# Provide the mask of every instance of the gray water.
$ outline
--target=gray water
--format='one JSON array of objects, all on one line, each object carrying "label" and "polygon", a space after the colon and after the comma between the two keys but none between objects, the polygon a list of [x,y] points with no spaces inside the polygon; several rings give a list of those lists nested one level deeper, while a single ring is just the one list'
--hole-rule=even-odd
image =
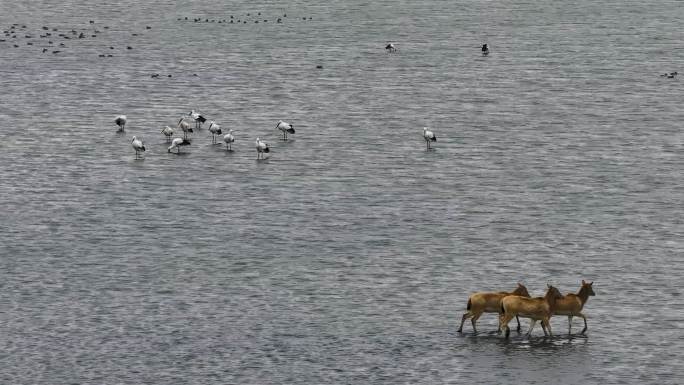
[{"label": "gray water", "polygon": [[[678,383],[684,370],[683,307],[684,197],[681,81],[657,75],[683,69],[684,9],[678,1],[578,1],[264,2],[29,1],[0,1],[0,23],[4,31],[16,22],[27,27],[0,44],[0,176],[0,384],[237,384],[646,383]],[[535,295],[542,295],[548,282],[573,293],[582,279],[593,281],[596,294],[585,307],[589,328],[586,337],[567,334],[567,318],[553,318],[554,338],[544,338],[538,326],[530,340],[513,332],[510,342],[495,334],[496,316],[482,316],[479,334],[455,332],[470,292],[513,289],[519,280]],[[213,144],[205,125],[181,155],[169,154],[160,130],[191,110],[198,109],[225,129],[237,130],[233,153]],[[285,143],[274,128],[279,118],[294,123],[297,132]],[[272,146],[269,158],[257,162],[254,141],[258,135]],[[130,143],[133,134],[145,140],[144,160],[135,160]],[[229,20],[230,14],[249,24],[193,23],[193,17]],[[434,130],[439,139],[428,152],[421,136],[424,125]],[[120,113],[129,116],[125,134],[118,134],[112,119]],[[55,37],[72,29],[87,32],[85,39]],[[51,38],[40,38],[42,25],[58,29]],[[482,42],[491,44],[491,56],[480,56]],[[388,55],[383,46],[395,42],[399,52]]]}]

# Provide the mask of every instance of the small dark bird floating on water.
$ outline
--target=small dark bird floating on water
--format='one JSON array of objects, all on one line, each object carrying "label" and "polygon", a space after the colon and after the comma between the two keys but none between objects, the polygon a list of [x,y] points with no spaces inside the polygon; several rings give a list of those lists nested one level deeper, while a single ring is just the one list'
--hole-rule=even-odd
[{"label": "small dark bird floating on water", "polygon": [[488,44],[484,43],[481,49],[482,53],[483,56],[487,56],[489,53],[489,49]]},{"label": "small dark bird floating on water", "polygon": [[393,43],[388,43],[385,48],[388,52],[393,53],[397,51],[397,50]]}]

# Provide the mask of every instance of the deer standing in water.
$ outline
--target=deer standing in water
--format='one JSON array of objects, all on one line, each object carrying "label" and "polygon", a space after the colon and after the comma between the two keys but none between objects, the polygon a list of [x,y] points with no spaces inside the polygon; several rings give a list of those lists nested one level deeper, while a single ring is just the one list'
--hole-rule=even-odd
[{"label": "deer standing in water", "polygon": [[[518,316],[531,319],[530,328],[526,336],[530,336],[533,329],[537,321],[542,321],[542,329],[548,328],[549,335],[552,335],[549,320],[554,313],[557,301],[563,297],[557,289],[549,284],[545,297],[529,298],[518,296],[508,296],[502,299],[501,304],[500,329],[505,331],[505,337],[508,338],[510,334],[510,329],[507,324],[514,318]],[[544,332],[546,336],[546,330]]]},{"label": "deer standing in water", "polygon": [[587,323],[586,318],[581,311],[588,300],[589,296],[595,296],[592,286],[594,282],[588,283],[582,280],[580,289],[577,294],[569,293],[560,299],[556,301],[554,315],[568,315],[568,334],[571,334],[571,325],[573,316],[583,317],[584,322],[584,328],[579,334],[584,334],[587,329]]},{"label": "deer standing in water", "polygon": [[[467,312],[463,314],[461,323],[458,332],[462,332],[463,325],[467,318],[472,318],[471,321],[473,327],[474,333],[477,333],[476,326],[476,322],[483,313],[501,313],[501,303],[502,299],[510,295],[526,297],[530,297],[530,296],[525,286],[518,282],[518,285],[514,291],[510,292],[480,292],[472,294],[469,298],[467,305]],[[520,331],[520,323],[518,318],[518,331]]]}]

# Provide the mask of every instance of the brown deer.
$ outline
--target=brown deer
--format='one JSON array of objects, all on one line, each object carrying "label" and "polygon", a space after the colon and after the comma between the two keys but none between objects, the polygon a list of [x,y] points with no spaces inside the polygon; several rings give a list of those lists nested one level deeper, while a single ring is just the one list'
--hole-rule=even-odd
[{"label": "brown deer", "polygon": [[584,306],[588,300],[589,296],[595,296],[592,286],[594,282],[588,283],[582,280],[580,289],[577,294],[569,293],[560,299],[556,301],[554,315],[567,315],[569,324],[568,327],[568,333],[571,334],[571,325],[573,316],[578,316],[583,318],[584,322],[584,328],[579,334],[584,334],[587,329],[587,324],[586,317],[581,312]]},{"label": "brown deer", "polygon": [[[469,298],[467,305],[467,312],[463,314],[461,323],[458,332],[462,332],[463,325],[466,319],[471,318],[471,322],[473,327],[474,333],[477,333],[476,326],[476,322],[483,313],[500,313],[501,309],[501,301],[504,297],[512,295],[526,297],[530,297],[530,296],[525,286],[518,282],[518,285],[514,291],[510,292],[480,292],[472,294]],[[518,322],[518,331],[520,331],[520,326],[519,319],[516,318]]]},{"label": "brown deer", "polygon": [[548,284],[548,289],[544,297],[529,298],[518,296],[508,296],[502,299],[501,304],[500,329],[505,331],[505,337],[508,338],[510,334],[510,330],[508,324],[513,318],[519,316],[531,319],[530,328],[526,336],[530,336],[533,329],[537,321],[542,321],[542,328],[548,328],[549,335],[552,335],[549,320],[554,313],[556,306],[556,302],[563,297],[556,288]]}]

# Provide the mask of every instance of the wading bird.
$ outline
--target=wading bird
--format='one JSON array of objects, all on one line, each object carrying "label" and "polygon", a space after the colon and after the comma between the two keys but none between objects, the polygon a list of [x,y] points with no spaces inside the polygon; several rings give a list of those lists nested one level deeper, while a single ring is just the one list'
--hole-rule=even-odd
[{"label": "wading bird", "polygon": [[282,133],[283,131],[283,140],[287,140],[287,135],[288,133],[293,134],[295,133],[295,130],[292,125],[288,123],[281,120],[276,124],[276,129],[279,129]]},{"label": "wading bird", "polygon": [[118,132],[123,132],[125,129],[125,125],[127,121],[127,119],[126,115],[120,115],[116,117],[114,121],[119,128]]},{"label": "wading bird", "polygon": [[187,133],[189,132],[193,133],[193,129],[189,127],[189,124],[183,119],[185,118],[181,118],[179,121],[177,126],[184,132],[184,138],[187,139]]},{"label": "wading bird", "polygon": [[169,126],[165,126],[161,131],[166,137],[166,141],[169,142],[171,141],[171,136],[174,134],[174,130],[170,127]]},{"label": "wading bird", "polygon": [[195,128],[200,129],[202,124],[206,121],[206,118],[205,118],[200,114],[194,111],[194,110],[190,110],[192,111],[188,114],[195,120]]},{"label": "wading bird", "polygon": [[227,151],[232,151],[232,143],[235,142],[235,139],[233,135],[232,134],[233,130],[231,128],[223,138],[224,142],[225,142],[227,147]]},{"label": "wading bird", "polygon": [[257,137],[255,144],[256,144],[257,158],[258,159],[263,159],[263,153],[269,153],[270,151],[268,144],[262,141],[258,138]]},{"label": "wading bird", "polygon": [[176,148],[178,155],[180,152],[180,148],[181,146],[190,145],[190,141],[186,139],[178,137],[172,140],[171,145],[166,150],[170,153],[173,148]]},{"label": "wading bird", "polygon": [[423,129],[423,135],[424,139],[426,142],[427,146],[427,150],[431,150],[431,142],[435,142],[437,139],[434,133],[426,128],[425,126]]},{"label": "wading bird", "polygon": [[209,130],[212,134],[212,144],[216,144],[216,135],[221,135],[222,133],[221,129],[219,125],[212,121],[211,121],[209,126]]},{"label": "wading bird", "polygon": [[145,151],[145,147],[143,142],[135,136],[133,136],[131,144],[136,154],[136,159],[140,158],[139,157],[139,152],[143,152]]}]

